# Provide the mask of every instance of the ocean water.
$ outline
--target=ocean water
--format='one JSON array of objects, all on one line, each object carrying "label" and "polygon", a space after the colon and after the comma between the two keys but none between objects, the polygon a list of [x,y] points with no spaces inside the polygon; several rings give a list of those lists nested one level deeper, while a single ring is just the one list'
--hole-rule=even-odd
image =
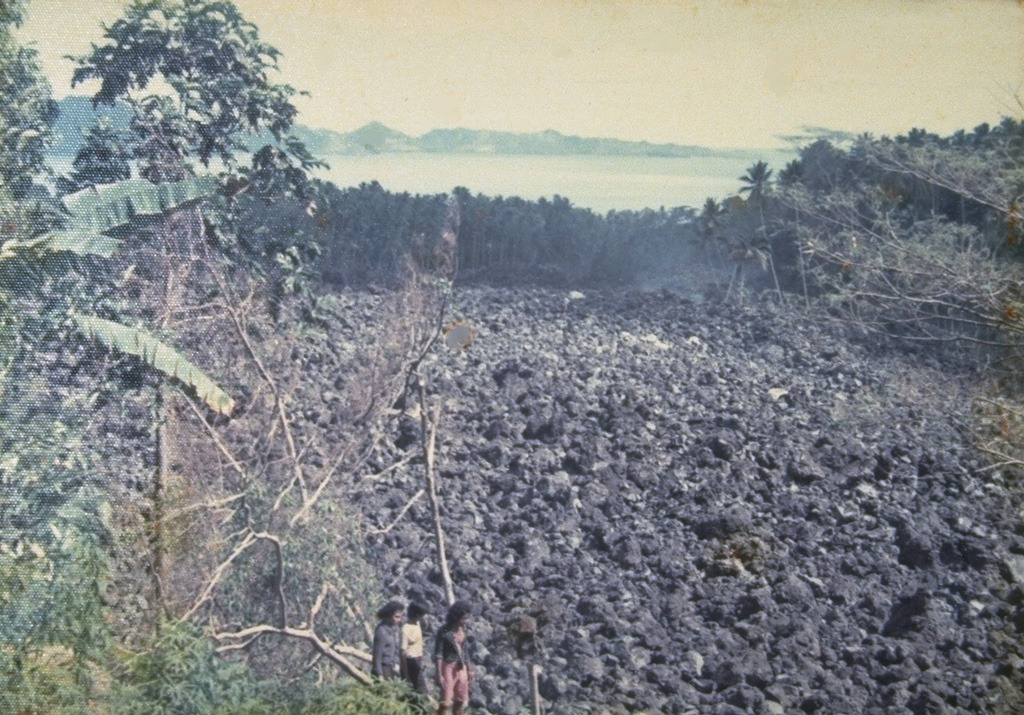
[{"label": "ocean water", "polygon": [[[777,173],[796,153],[778,150],[750,151],[742,154],[691,158],[593,156],[512,156],[418,153],[392,153],[372,155],[335,155],[323,157],[329,164],[329,169],[316,171],[315,175],[342,188],[377,181],[388,191],[421,194],[449,193],[456,187],[465,187],[473,193],[535,200],[560,195],[576,206],[604,214],[611,210],[635,210],[688,206],[698,210],[708,196],[721,199],[737,193],[742,184],[739,179],[756,161],[763,160]],[[62,156],[50,156],[48,161],[55,174],[69,174],[72,160]],[[211,170],[217,171],[220,166],[213,162]]]},{"label": "ocean water", "polygon": [[591,156],[513,156],[398,153],[371,155],[340,155],[324,157],[331,167],[316,174],[342,188],[377,181],[388,191],[418,194],[448,193],[460,185],[475,194],[521,198],[531,200],[558,195],[567,199],[575,206],[588,208],[602,214],[612,210],[640,210],[646,208],[700,207],[708,197],[720,199],[736,193],[743,184],[739,179],[753,163],[764,159],[776,172],[795,156],[790,152],[769,150],[735,155],[689,158]]}]

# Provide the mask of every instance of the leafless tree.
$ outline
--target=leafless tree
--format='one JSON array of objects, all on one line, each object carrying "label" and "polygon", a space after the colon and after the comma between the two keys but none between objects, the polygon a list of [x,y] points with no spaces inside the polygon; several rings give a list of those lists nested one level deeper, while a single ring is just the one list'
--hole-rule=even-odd
[{"label": "leafless tree", "polygon": [[[172,397],[165,440],[167,505],[162,512],[164,602],[173,616],[207,625],[223,652],[281,661],[283,644],[296,644],[364,683],[370,655],[353,643],[369,639],[366,605],[372,600],[370,569],[361,553],[365,533],[351,499],[417,457],[425,463],[428,487],[414,496],[398,518],[425,492],[430,492],[439,562],[451,595],[433,461],[441,409],[427,406],[424,361],[444,331],[457,245],[458,211],[452,204],[447,223],[437,240],[409,259],[401,287],[360,304],[364,318],[341,334],[326,335],[323,327],[308,329],[289,311],[276,323],[269,317],[256,280],[206,254],[204,258],[215,296],[191,314],[185,333],[208,347],[218,372],[238,391],[240,405],[229,420],[209,412],[184,392]],[[403,402],[419,401],[423,431],[420,453],[398,453],[387,440]],[[327,326],[336,329],[352,320],[339,310]],[[350,300],[343,296],[323,299],[321,309],[331,313],[333,301]]]}]

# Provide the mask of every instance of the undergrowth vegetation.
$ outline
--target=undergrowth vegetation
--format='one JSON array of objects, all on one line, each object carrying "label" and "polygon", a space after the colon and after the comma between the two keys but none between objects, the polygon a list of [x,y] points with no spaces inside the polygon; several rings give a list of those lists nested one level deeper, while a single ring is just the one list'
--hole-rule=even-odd
[{"label": "undergrowth vegetation", "polygon": [[189,623],[165,623],[148,652],[136,654],[122,653],[119,677],[110,705],[112,715],[356,715],[368,713],[392,713],[396,715],[421,715],[429,712],[429,702],[401,682],[376,682],[364,685],[349,681],[329,685],[312,683],[284,685],[277,681],[257,681],[243,663],[226,660],[218,654],[210,638]]}]

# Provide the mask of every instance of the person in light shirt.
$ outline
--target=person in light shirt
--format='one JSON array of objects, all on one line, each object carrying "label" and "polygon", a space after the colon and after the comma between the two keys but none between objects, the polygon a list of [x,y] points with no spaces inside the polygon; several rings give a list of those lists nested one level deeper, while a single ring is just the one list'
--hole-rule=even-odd
[{"label": "person in light shirt", "polygon": [[406,612],[406,620],[402,627],[400,651],[401,658],[402,674],[416,692],[426,695],[427,691],[426,681],[423,666],[423,635],[421,626],[427,612],[423,606],[417,603],[410,603]]}]

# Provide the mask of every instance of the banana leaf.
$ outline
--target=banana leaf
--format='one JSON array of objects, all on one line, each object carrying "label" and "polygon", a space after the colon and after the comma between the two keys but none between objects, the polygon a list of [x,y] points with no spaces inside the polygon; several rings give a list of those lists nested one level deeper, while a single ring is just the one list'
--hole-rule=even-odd
[{"label": "banana leaf", "polygon": [[194,389],[198,397],[212,409],[223,415],[230,415],[235,405],[234,400],[197,367],[178,352],[146,331],[94,316],[74,314],[72,318],[79,329],[91,338],[106,346],[140,358],[154,368]]},{"label": "banana leaf", "polygon": [[61,230],[47,233],[25,241],[12,240],[4,244],[0,251],[0,258],[6,257],[8,253],[13,253],[19,250],[31,250],[39,253],[50,252],[69,252],[81,255],[93,255],[108,258],[114,254],[119,246],[119,241],[99,233],[73,230]]},{"label": "banana leaf", "polygon": [[180,181],[156,184],[140,179],[126,180],[84,189],[64,197],[64,203],[68,213],[68,220],[65,228],[48,232],[29,241],[20,242],[20,247],[42,250],[109,257],[118,249],[118,241],[103,234],[141,218],[157,216],[208,196],[216,187],[216,177],[203,175]]},{"label": "banana leaf", "polygon": [[131,179],[84,189],[64,197],[64,202],[70,216],[69,229],[83,233],[104,233],[129,223],[139,217],[156,216],[207,196],[216,188],[216,178],[207,174],[179,181],[154,184],[143,179]]}]

